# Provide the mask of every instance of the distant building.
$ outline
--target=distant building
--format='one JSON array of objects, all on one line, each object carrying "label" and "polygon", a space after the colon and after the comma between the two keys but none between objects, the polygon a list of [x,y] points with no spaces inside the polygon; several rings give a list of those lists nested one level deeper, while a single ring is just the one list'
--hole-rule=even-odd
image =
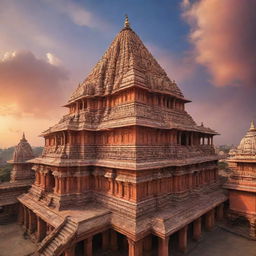
[{"label": "distant building", "polygon": [[229,167],[233,170],[233,174],[229,178],[228,182],[224,185],[229,191],[229,197],[230,209],[229,216],[232,220],[240,217],[244,217],[248,220],[250,228],[250,236],[256,240],[256,129],[253,121],[252,120],[250,128],[242,140],[237,148],[230,151],[230,158],[228,159]]},{"label": "distant building", "polygon": [[24,134],[23,135],[23,136],[19,143],[15,148],[12,161],[7,161],[12,164],[13,168],[11,174],[11,181],[9,182],[16,182],[22,180],[30,180],[34,179],[34,173],[31,168],[33,164],[26,162],[29,160],[33,158],[34,158],[33,150],[32,149],[30,145],[27,141]]},{"label": "distant building", "polygon": [[34,157],[31,147],[25,138],[24,133],[23,136],[19,143],[15,148],[14,155],[13,153],[13,158],[9,163],[13,164],[13,168],[11,172],[11,178],[10,182],[4,182],[0,184],[0,225],[16,219],[18,214],[18,207],[19,203],[18,202],[17,197],[24,193],[28,191],[34,179],[34,174],[31,169],[32,165],[31,163],[27,163],[26,161]]},{"label": "distant building", "polygon": [[45,146],[42,156],[29,161],[34,164],[35,181],[28,193],[18,197],[24,209],[19,218],[29,234],[40,242],[37,252],[40,255],[60,255],[71,256],[84,254],[90,256],[97,250],[119,251],[122,255],[139,256],[145,255],[149,252],[157,250],[159,256],[169,256],[169,248],[175,245],[181,251],[186,251],[189,234],[195,239],[200,239],[202,227],[211,230],[216,219],[223,217],[223,203],[228,199],[220,187],[217,164],[218,158],[214,151],[213,138],[216,132],[202,125],[198,126],[185,110],[185,103],[190,102],[184,96],[174,81],[170,80],[165,72],[153,57],[133,30],[126,19],[124,27],[116,37],[104,55],[85,80],[75,91],[66,106],[70,111],[57,124],[44,132]]}]

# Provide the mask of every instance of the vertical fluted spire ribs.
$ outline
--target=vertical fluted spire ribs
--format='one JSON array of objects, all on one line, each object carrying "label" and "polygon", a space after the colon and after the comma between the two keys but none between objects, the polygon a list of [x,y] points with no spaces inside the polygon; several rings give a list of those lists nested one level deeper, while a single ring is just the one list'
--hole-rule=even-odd
[{"label": "vertical fluted spire ribs", "polygon": [[130,27],[128,16],[126,15],[123,29],[117,35],[110,46],[101,59],[96,65],[91,72],[73,94],[70,99],[69,103],[74,101],[79,98],[85,96],[101,96],[113,93],[117,90],[135,86],[139,86],[154,91],[170,94],[180,98],[184,98],[182,93],[174,81],[169,78],[163,69],[145,46],[139,37]]}]

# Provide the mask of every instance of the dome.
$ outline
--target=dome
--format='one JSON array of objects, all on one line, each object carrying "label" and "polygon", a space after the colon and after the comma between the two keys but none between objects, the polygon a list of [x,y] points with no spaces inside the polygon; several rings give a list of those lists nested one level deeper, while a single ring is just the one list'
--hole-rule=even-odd
[{"label": "dome", "polygon": [[256,155],[256,129],[253,121],[252,120],[250,128],[244,137],[241,141],[238,147],[237,148],[236,153],[239,154]]},{"label": "dome", "polygon": [[29,143],[27,141],[24,134],[23,135],[23,136],[19,143],[15,148],[15,150],[13,156],[13,162],[15,163],[19,163],[26,162],[26,161],[31,159],[34,158],[33,152],[31,147]]}]

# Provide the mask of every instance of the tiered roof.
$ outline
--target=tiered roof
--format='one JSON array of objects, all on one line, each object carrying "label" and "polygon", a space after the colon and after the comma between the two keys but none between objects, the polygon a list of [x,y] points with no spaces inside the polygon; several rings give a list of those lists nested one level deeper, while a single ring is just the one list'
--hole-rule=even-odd
[{"label": "tiered roof", "polygon": [[[138,87],[143,88],[151,92],[166,94],[170,95],[185,102],[189,102],[189,100],[185,99],[182,93],[174,81],[169,78],[163,69],[148,50],[135,32],[130,27],[128,20],[126,20],[125,26],[118,34],[106,52],[87,77],[78,87],[72,95],[66,106],[68,106],[74,102],[85,97],[101,97],[106,96],[130,87]],[[169,110],[159,109],[155,106],[154,112],[150,106],[141,105],[137,102],[132,105],[126,106],[126,111],[119,111],[119,110],[94,113],[89,111],[80,113],[79,115],[69,114],[63,117],[58,124],[50,128],[42,134],[44,136],[50,133],[65,130],[95,130],[106,129],[124,126],[136,125],[140,125],[162,129],[175,129],[199,132],[209,134],[218,134],[212,129],[197,125],[189,114],[185,111]]]},{"label": "tiered roof", "polygon": [[170,80],[166,73],[145,46],[137,34],[131,29],[129,24],[126,23],[124,28],[119,32],[110,46],[101,59],[96,65],[84,81],[80,84],[71,97],[68,103],[73,102],[82,97],[101,96],[107,95],[132,86],[141,87],[153,92],[158,92],[172,95],[185,101],[187,101],[174,81]]}]

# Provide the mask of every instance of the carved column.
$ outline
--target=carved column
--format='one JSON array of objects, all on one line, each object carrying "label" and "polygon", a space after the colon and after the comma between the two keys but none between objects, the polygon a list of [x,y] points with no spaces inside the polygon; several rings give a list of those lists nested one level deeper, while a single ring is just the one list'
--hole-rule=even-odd
[{"label": "carved column", "polygon": [[193,187],[193,173],[189,173],[189,189],[192,189]]},{"label": "carved column", "polygon": [[46,224],[38,215],[37,218],[37,241],[40,242],[45,238],[46,234]]},{"label": "carved column", "polygon": [[29,226],[28,230],[30,234],[34,233],[36,229],[36,215],[30,210],[28,210],[29,225],[27,226]]},{"label": "carved column", "polygon": [[59,177],[55,175],[54,177],[55,181],[54,193],[57,194],[59,190],[59,181],[58,183]]},{"label": "carved column", "polygon": [[68,193],[68,195],[71,191],[71,184],[70,177],[66,177],[65,180],[66,178],[66,193]]},{"label": "carved column", "polygon": [[179,249],[181,252],[185,252],[187,248],[187,226],[183,227],[181,230],[180,229],[178,234],[179,238]]},{"label": "carved column", "polygon": [[224,204],[223,203],[221,204],[218,206],[217,207],[216,211],[217,209],[217,220],[222,220],[224,215]]},{"label": "carved column", "polygon": [[205,217],[205,221],[206,229],[209,231],[213,228],[214,224],[214,212],[215,211],[211,210],[210,211],[206,213]]},{"label": "carved column", "polygon": [[29,221],[28,210],[25,206],[23,206],[24,216],[24,224],[25,230],[28,230]]},{"label": "carved column", "polygon": [[158,241],[158,256],[169,256],[169,237],[161,238],[159,236]]},{"label": "carved column", "polygon": [[92,241],[92,237],[90,237],[84,240],[84,255],[87,256],[92,256],[93,254]]},{"label": "carved column", "polygon": [[25,224],[24,223],[24,210],[23,205],[19,203],[19,208],[18,223],[21,225]]},{"label": "carved column", "polygon": [[201,217],[200,217],[194,221],[193,224],[193,239],[198,240],[200,239],[201,235]]},{"label": "carved column", "polygon": [[128,238],[129,252],[128,256],[143,256],[143,247],[142,240],[136,241],[134,241]]},{"label": "carved column", "polygon": [[256,238],[256,219],[252,218],[250,220],[249,218],[250,225],[250,229],[249,234],[251,238],[255,240]]}]

